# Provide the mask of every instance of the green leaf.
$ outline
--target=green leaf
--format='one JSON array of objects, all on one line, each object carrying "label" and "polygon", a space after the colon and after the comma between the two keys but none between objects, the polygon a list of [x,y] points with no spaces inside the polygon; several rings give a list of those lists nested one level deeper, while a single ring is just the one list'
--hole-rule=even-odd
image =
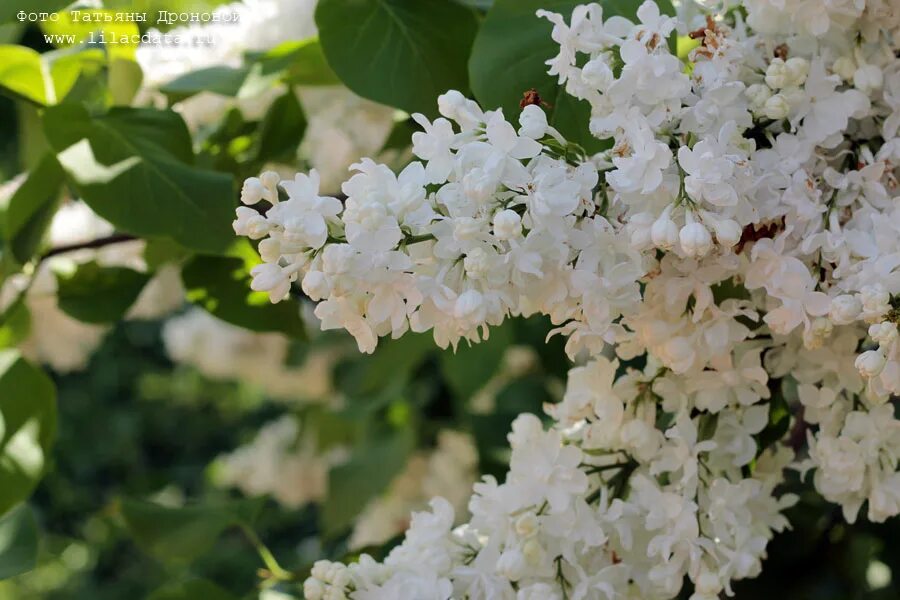
[{"label": "green leaf", "polygon": [[79,321],[90,323],[110,323],[120,320],[135,301],[151,276],[123,267],[103,267],[92,261],[77,266],[74,270],[67,272],[60,270],[56,271],[58,286],[57,298],[60,309]]},{"label": "green leaf", "polygon": [[[547,74],[548,67],[545,62],[557,54],[560,47],[550,37],[552,27],[548,20],[536,17],[536,10],[543,9],[563,14],[567,22],[573,9],[584,2],[580,0],[496,0],[488,13],[475,40],[469,62],[469,76],[474,95],[484,108],[502,107],[507,118],[512,121],[516,119],[520,111],[519,103],[527,90],[536,89],[548,105],[548,121],[571,141],[579,143],[590,151],[604,149],[604,142],[591,136],[588,129],[590,106],[584,101],[578,100],[565,93],[555,77]],[[600,2],[604,9],[604,19],[617,14],[633,19],[642,0],[607,0]],[[669,0],[660,0],[658,4],[664,13],[675,14]]]},{"label": "green leaf", "polygon": [[428,334],[414,334],[408,333],[398,339],[385,339],[381,341],[373,355],[368,357],[361,357],[346,366],[338,375],[338,387],[350,397],[363,398],[379,393],[390,385],[396,386],[409,376],[435,349],[432,336]]},{"label": "green leaf", "polygon": [[342,83],[328,64],[318,37],[296,42],[286,42],[258,57],[264,73],[282,69],[285,82],[291,85],[333,85]]},{"label": "green leaf", "polygon": [[378,439],[358,447],[349,461],[331,469],[329,475],[327,502],[323,503],[321,515],[323,531],[326,536],[338,534],[347,529],[370,500],[385,491],[395,476],[403,470],[414,446],[414,436],[410,430],[402,430],[386,437]]},{"label": "green leaf", "polygon": [[231,223],[235,204],[234,186],[230,175],[195,168],[190,136],[180,116],[169,110],[115,107],[104,115],[91,117],[81,106],[63,105],[44,111],[44,128],[70,183],[93,210],[123,231],[142,237],[166,237],[196,251],[216,254],[225,252],[234,239]]},{"label": "green leaf", "polygon": [[29,48],[12,45],[1,45],[0,50],[0,89],[16,97],[20,97],[42,105],[47,103],[45,81],[41,68],[41,61],[39,53]]},{"label": "green leaf", "polygon": [[169,584],[157,590],[148,596],[146,600],[238,600],[238,598],[219,586],[209,581],[201,579],[191,579],[186,581]]},{"label": "green leaf", "polygon": [[329,64],[346,86],[361,96],[411,112],[436,113],[436,97],[449,89],[468,90],[466,63],[477,28],[477,18],[472,10],[449,0],[322,0],[315,11],[321,44]]},{"label": "green leaf", "polygon": [[58,51],[41,54],[30,48],[14,45],[0,45],[0,91],[17,99],[43,106],[58,104],[74,86],[83,68],[88,65],[96,65],[103,57],[103,52],[96,49],[77,49],[77,51]]},{"label": "green leaf", "polygon": [[206,91],[232,97],[237,96],[250,70],[249,67],[242,67],[214,66],[189,72],[161,86],[160,91],[179,100],[201,92]]},{"label": "green leaf", "polygon": [[56,430],[56,391],[49,377],[26,361],[14,350],[0,351],[0,514],[26,499],[34,489],[44,472]]},{"label": "green leaf", "polygon": [[134,61],[121,58],[112,58],[109,63],[108,74],[108,85],[112,104],[118,106],[128,106],[140,89],[143,78],[143,72],[138,64]]},{"label": "green leaf", "polygon": [[250,269],[254,263],[242,257],[218,257],[196,256],[185,264],[182,271],[182,278],[187,290],[187,299],[219,318],[235,325],[256,331],[281,332],[296,338],[306,338],[306,331],[296,302],[291,299],[272,305],[266,293],[250,290]]},{"label": "green leaf", "polygon": [[305,115],[293,91],[289,90],[284,94],[275,100],[266,113],[260,125],[255,148],[255,160],[259,162],[272,162],[289,161],[294,159],[300,141],[303,137],[307,124]]},{"label": "green leaf", "polygon": [[27,504],[21,504],[0,518],[0,580],[9,578],[29,571],[35,567],[37,561],[38,547],[38,528],[33,512]]},{"label": "green leaf", "polygon": [[168,263],[179,262],[192,255],[189,250],[169,239],[163,238],[148,240],[143,253],[144,260],[147,265],[148,270],[153,271]]},{"label": "green leaf", "polygon": [[26,304],[24,294],[21,294],[0,316],[0,348],[9,348],[14,347],[27,337],[30,331],[31,321],[30,313]]},{"label": "green leaf", "polygon": [[141,548],[161,561],[170,563],[187,564],[209,551],[223,532],[231,526],[248,525],[256,519],[264,503],[264,499],[250,499],[215,505],[194,505],[176,508],[136,499],[122,499],[120,506],[120,513],[130,534]]},{"label": "green leaf", "polygon": [[440,354],[441,369],[445,379],[459,400],[464,402],[469,400],[473,394],[483,387],[497,371],[502,362],[505,350],[513,341],[512,321],[507,320],[502,326],[491,328],[488,340],[469,346],[462,342],[455,353],[448,349]]},{"label": "green leaf", "polygon": [[63,182],[64,175],[61,167],[53,155],[46,155],[13,195],[5,212],[4,227],[4,238],[8,240],[11,251],[16,260],[23,264],[30,260],[38,250],[44,234],[58,206],[59,192]]}]

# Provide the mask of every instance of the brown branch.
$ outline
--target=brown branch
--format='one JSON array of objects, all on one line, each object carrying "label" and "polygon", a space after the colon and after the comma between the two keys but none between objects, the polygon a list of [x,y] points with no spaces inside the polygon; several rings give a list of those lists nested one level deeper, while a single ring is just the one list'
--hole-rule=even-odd
[{"label": "brown branch", "polygon": [[132,235],[126,234],[113,234],[85,242],[63,245],[52,248],[42,255],[39,259],[42,261],[54,256],[84,249],[97,249],[114,244],[137,240],[138,238]]}]

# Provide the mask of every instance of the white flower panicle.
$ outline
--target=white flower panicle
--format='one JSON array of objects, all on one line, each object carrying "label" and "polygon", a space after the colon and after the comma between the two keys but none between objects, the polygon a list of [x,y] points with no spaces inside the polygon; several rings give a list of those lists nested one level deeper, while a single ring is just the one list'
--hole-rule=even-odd
[{"label": "white flower panicle", "polygon": [[193,367],[207,377],[218,380],[239,381],[255,386],[276,399],[310,403],[328,404],[336,400],[331,377],[331,370],[340,353],[338,348],[311,349],[301,364],[289,365],[290,340],[286,335],[272,332],[254,332],[222,321],[201,309],[193,308],[178,316],[168,319],[163,326],[162,336],[168,355],[173,361]]},{"label": "white flower panicle", "polygon": [[[305,586],[308,599],[439,598],[674,598],[689,579],[695,600],[710,600],[732,592],[733,581],[758,575],[771,536],[788,526],[782,511],[796,499],[779,491],[785,468],[814,471],[810,481],[852,521],[862,509],[875,522],[900,513],[898,426],[890,396],[900,393],[900,194],[898,190],[900,155],[900,12],[887,0],[682,2],[680,20],[662,14],[652,1],[639,7],[636,23],[586,4],[566,16],[541,10],[561,51],[546,64],[567,93],[591,105],[590,131],[610,148],[591,156],[550,126],[540,106],[525,106],[515,126],[501,111],[486,111],[456,91],[439,97],[440,119],[415,118],[422,130],[412,137],[415,161],[398,174],[370,160],[360,160],[342,189],[345,200],[321,195],[316,172],[283,181],[272,172],[247,180],[242,195],[245,204],[270,206],[239,208],[234,231],[258,241],[263,263],[254,270],[253,287],[280,302],[296,284],[315,302],[323,327],[349,330],[365,353],[374,351],[380,337],[430,331],[440,347],[480,341],[509,316],[548,315],[568,339],[568,354],[587,353],[595,360],[573,370],[564,399],[547,410],[556,423],[546,433],[534,416],[522,415],[513,427],[510,471],[504,483],[488,478],[475,486],[467,525],[453,530],[454,512],[443,500],[414,517],[406,539],[381,565],[366,557],[351,566],[320,562]],[[676,30],[699,41],[685,65],[670,50]],[[779,422],[776,400],[794,413]]]}]

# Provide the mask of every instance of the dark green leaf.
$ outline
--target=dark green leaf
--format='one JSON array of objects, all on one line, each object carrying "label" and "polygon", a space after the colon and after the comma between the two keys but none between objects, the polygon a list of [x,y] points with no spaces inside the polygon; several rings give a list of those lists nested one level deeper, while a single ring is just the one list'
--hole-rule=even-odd
[{"label": "dark green leaf", "polygon": [[239,599],[229,592],[215,584],[209,581],[200,579],[191,579],[186,581],[169,584],[157,590],[147,597],[147,600],[237,600]]},{"label": "dark green leaf", "polygon": [[234,239],[231,224],[235,202],[232,177],[194,167],[190,135],[181,118],[173,111],[116,107],[106,115],[91,117],[82,106],[64,105],[48,109],[44,116],[45,132],[72,185],[93,210],[123,231],[143,237],[170,237],[184,246],[201,252],[220,253],[225,251]]},{"label": "dark green leaf", "polygon": [[25,361],[16,350],[0,350],[0,434],[0,515],[28,497],[42,476],[49,456],[50,448],[56,432],[56,393],[52,381],[41,371]]},{"label": "dark green leaf", "polygon": [[397,340],[382,339],[372,357],[361,358],[348,365],[338,376],[338,384],[343,392],[352,397],[363,398],[376,394],[384,389],[390,384],[398,385],[434,351],[434,342],[430,334],[412,334],[408,333]]},{"label": "dark green leaf", "polygon": [[34,514],[28,504],[21,504],[0,518],[0,579],[6,579],[31,571],[37,562],[38,536],[37,523],[34,518]]},{"label": "dark green leaf", "polygon": [[164,562],[187,564],[206,553],[227,528],[237,525],[248,525],[254,521],[263,505],[263,499],[250,499],[215,505],[195,505],[175,508],[137,499],[122,499],[120,509],[121,515],[130,534],[142,549]]},{"label": "dark green leaf", "polygon": [[702,415],[699,420],[698,441],[704,441],[712,439],[715,434],[717,427],[719,414],[706,413]]},{"label": "dark green leaf", "polygon": [[393,478],[403,469],[414,446],[414,436],[410,430],[402,430],[387,437],[376,440],[357,448],[349,462],[330,469],[327,500],[322,507],[322,525],[325,536],[337,534],[348,528],[370,500],[386,490]]},{"label": "dark green leaf", "polygon": [[307,122],[303,111],[293,91],[289,89],[285,94],[276,99],[267,112],[260,124],[255,150],[255,160],[259,162],[270,162],[289,161],[295,157],[297,148],[306,130]]},{"label": "dark green leaf", "polygon": [[253,263],[238,257],[217,257],[197,256],[186,263],[182,271],[182,276],[187,292],[187,299],[221,319],[238,326],[257,331],[269,331],[282,332],[296,338],[305,338],[306,332],[297,303],[290,299],[274,305],[269,300],[267,293],[251,291],[249,270]]},{"label": "dark green leaf", "polygon": [[90,323],[110,323],[121,319],[135,301],[149,279],[149,275],[122,267],[103,267],[94,262],[80,264],[73,272],[57,271],[58,291],[58,303],[60,308],[75,319]]},{"label": "dark green leaf", "polygon": [[21,264],[29,261],[36,253],[58,205],[58,198],[64,175],[61,167],[53,155],[46,155],[10,199],[5,215],[4,224],[4,236],[8,242],[13,255]]},{"label": "dark green leaf", "polygon": [[160,91],[179,100],[201,92],[206,91],[233,97],[238,94],[249,72],[249,67],[240,67],[214,66],[189,72],[161,86]]},{"label": "dark green leaf", "polygon": [[0,518],[0,580],[9,578],[30,571],[36,564],[38,549],[38,528],[31,508],[26,504],[22,504]]},{"label": "dark green leaf", "polygon": [[456,352],[446,351],[440,355],[442,373],[459,400],[464,402],[469,400],[473,394],[484,386],[496,372],[502,362],[505,349],[512,343],[512,321],[507,321],[501,326],[491,328],[488,340],[469,346],[462,342]]},{"label": "dark green leaf", "polygon": [[322,0],[317,7],[316,16],[321,44],[329,64],[347,86],[361,96],[411,112],[436,113],[436,97],[449,89],[468,90],[466,63],[477,28],[477,20],[472,10],[450,0]]}]

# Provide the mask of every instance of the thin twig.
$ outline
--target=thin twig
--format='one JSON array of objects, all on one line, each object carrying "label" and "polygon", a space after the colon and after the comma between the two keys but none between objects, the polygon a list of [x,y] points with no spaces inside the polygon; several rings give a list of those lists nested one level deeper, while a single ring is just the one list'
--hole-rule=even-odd
[{"label": "thin twig", "polygon": [[113,234],[85,242],[63,245],[52,248],[42,255],[39,259],[42,261],[54,256],[84,249],[95,249],[118,243],[122,243],[139,239],[131,234]]}]

